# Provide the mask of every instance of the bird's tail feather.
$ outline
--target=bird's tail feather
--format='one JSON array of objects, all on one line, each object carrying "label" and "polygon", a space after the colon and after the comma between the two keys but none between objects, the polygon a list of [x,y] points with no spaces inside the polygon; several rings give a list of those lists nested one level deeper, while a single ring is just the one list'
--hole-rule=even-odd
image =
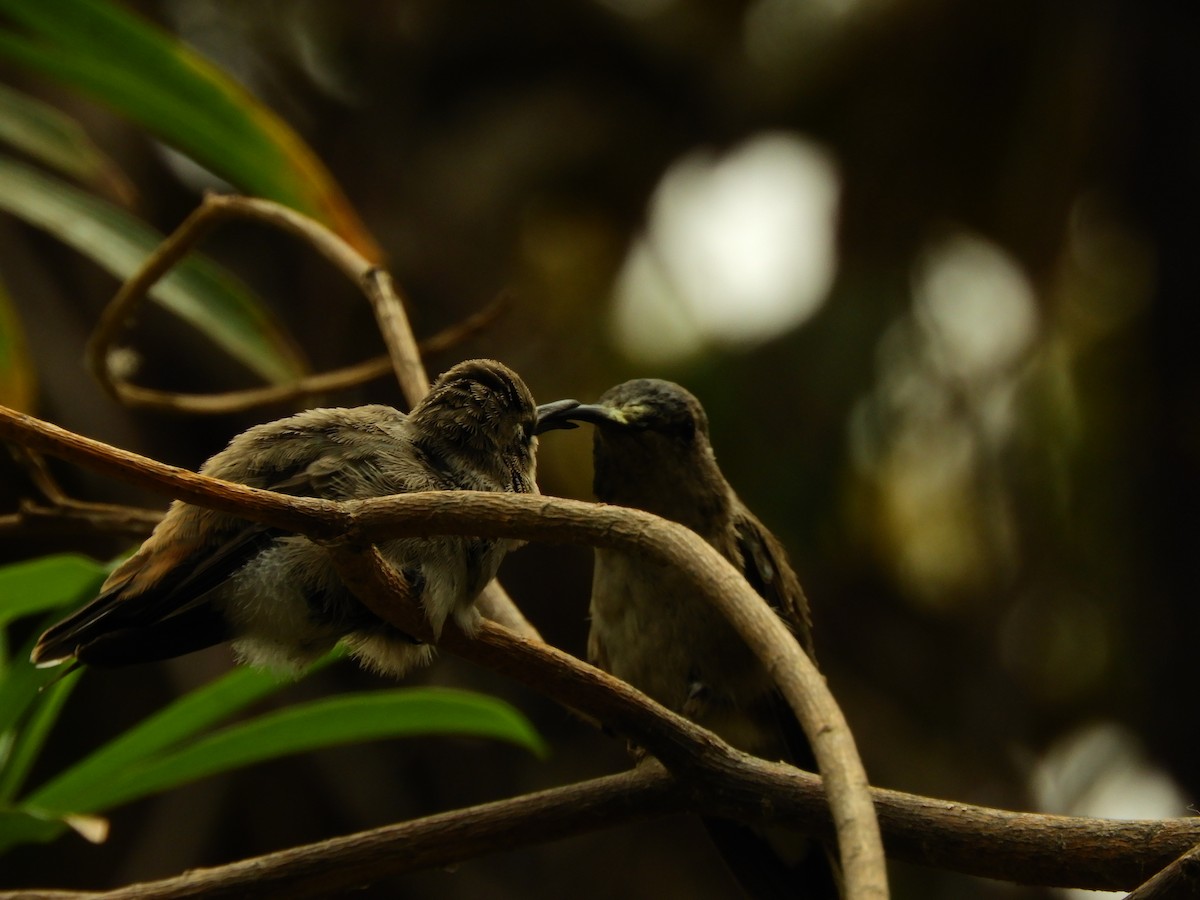
[{"label": "bird's tail feather", "polygon": [[226,641],[232,637],[227,621],[214,606],[204,604],[155,622],[116,628],[106,627],[95,635],[85,624],[74,628],[70,619],[60,624],[58,634],[47,633],[38,644],[31,657],[38,666],[49,666],[73,658],[84,664],[111,667],[150,662],[176,657]]}]

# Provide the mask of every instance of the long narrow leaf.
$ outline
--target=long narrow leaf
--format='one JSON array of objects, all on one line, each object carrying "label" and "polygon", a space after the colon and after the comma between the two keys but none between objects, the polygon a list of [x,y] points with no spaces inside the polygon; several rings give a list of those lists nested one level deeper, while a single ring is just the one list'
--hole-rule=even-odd
[{"label": "long narrow leaf", "polygon": [[[290,682],[271,673],[256,669],[241,668],[174,701],[168,706],[119,736],[29,795],[27,803],[36,808],[77,812],[88,811],[74,805],[78,798],[89,794],[145,759],[161,753],[207,728],[228,718],[252,703],[285,687]],[[326,657],[318,667],[332,658]]]},{"label": "long narrow leaf", "polygon": [[115,165],[90,139],[78,122],[51,106],[22,93],[0,85],[0,139],[38,161],[125,204],[133,198],[133,188]]},{"label": "long narrow leaf", "polygon": [[[81,672],[73,672],[64,676],[60,670],[37,669],[30,661],[30,654],[41,628],[32,633],[13,659],[0,668],[0,763],[0,806],[4,805],[19,792],[80,677]],[[61,597],[72,598],[80,584],[71,585],[69,579],[58,579]],[[103,572],[97,573],[85,590],[89,592]],[[49,625],[56,616],[47,616],[42,624]]]},{"label": "long narrow leaf", "polygon": [[67,827],[61,818],[41,816],[23,809],[12,809],[0,807],[0,854],[9,848],[21,844],[49,842],[63,833]]},{"label": "long narrow leaf", "polygon": [[110,571],[110,567],[79,554],[63,553],[0,566],[0,628],[21,617],[67,606],[96,590]]},{"label": "long narrow leaf", "polygon": [[[61,673],[37,668],[28,661],[28,655],[33,645],[33,638],[18,652],[17,658],[11,661],[0,675],[0,735],[6,736],[6,752],[0,764],[4,763],[15,747],[15,737],[17,726],[30,708],[44,698],[44,692]],[[62,681],[73,684],[75,680],[69,676]]]},{"label": "long narrow leaf", "polygon": [[[255,295],[238,280],[201,256],[192,255],[153,288],[150,297],[193,325],[253,371],[274,383],[285,383],[302,374],[304,368],[282,326]],[[162,240],[162,235],[127,213],[76,188],[11,159],[0,157],[0,207],[61,239],[122,279],[131,275]]]},{"label": "long narrow leaf", "polygon": [[137,16],[102,0],[0,0],[0,9],[30,32],[0,31],[0,54],[94,96],[244,191],[277,200],[326,223],[370,259],[379,261],[379,250],[323,165],[292,129],[224,73],[172,37]]},{"label": "long narrow leaf", "polygon": [[[0,805],[7,803],[19,792],[48,738],[81,674],[38,669],[30,661],[29,656],[41,629],[36,629],[12,659],[5,659],[0,670]],[[0,567],[0,636],[8,622],[38,612],[48,612],[74,605],[94,593],[111,568],[78,554],[59,554]],[[0,820],[0,849],[7,842],[6,829],[47,840],[57,833],[48,823],[31,823],[18,816],[12,821]],[[49,625],[61,612],[45,618],[44,625]]]},{"label": "long narrow leaf", "polygon": [[210,775],[278,757],[335,745],[391,737],[439,734],[465,735],[505,740],[541,754],[545,747],[528,721],[509,705],[493,698],[457,690],[433,688],[410,688],[339,696],[268,714],[246,723],[232,726],[178,751],[143,763],[67,798],[62,797],[50,808],[41,793],[30,799],[30,804],[41,810],[51,808],[56,812],[95,812]]},{"label": "long narrow leaf", "polygon": [[80,674],[73,672],[46,688],[38,697],[38,701],[30,714],[13,737],[0,774],[0,801],[8,801],[18,793],[47,739]]}]

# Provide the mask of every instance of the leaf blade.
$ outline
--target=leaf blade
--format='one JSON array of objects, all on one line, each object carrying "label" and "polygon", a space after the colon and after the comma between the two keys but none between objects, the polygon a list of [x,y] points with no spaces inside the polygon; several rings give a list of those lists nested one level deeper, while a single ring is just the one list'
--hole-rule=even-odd
[{"label": "leaf blade", "polygon": [[[208,727],[233,715],[252,703],[286,687],[288,680],[260,669],[240,668],[181,697],[93,752],[31,793],[26,799],[28,805],[42,809],[70,812],[88,812],[77,805],[77,800],[140,761],[161,753]],[[313,668],[323,665],[331,657],[327,657]]]},{"label": "leaf blade", "polygon": [[[35,763],[81,673],[76,671],[47,686],[35,696],[32,711],[12,737],[11,743],[0,770],[0,800],[7,801],[17,794]],[[25,660],[17,665],[32,667]]]},{"label": "leaf blade", "polygon": [[67,606],[79,601],[84,594],[95,591],[110,571],[110,567],[80,554],[62,553],[0,566],[0,628],[17,618]]},{"label": "leaf blade", "polygon": [[0,139],[34,159],[125,204],[130,203],[135,191],[114,162],[95,145],[78,122],[52,106],[0,84]]},{"label": "leaf blade", "polygon": [[[149,291],[151,298],[201,331],[241,363],[272,383],[289,383],[302,375],[306,368],[283,327],[262,302],[238,280],[202,256],[193,253]],[[121,209],[10,158],[0,157],[0,207],[34,226],[43,229],[97,262],[119,279],[129,278],[162,240],[162,235]]]},{"label": "leaf blade", "polygon": [[[71,812],[94,812],[212,775],[279,757],[346,743],[394,737],[440,734],[470,735],[508,741],[540,754],[546,749],[530,724],[516,710],[496,698],[447,688],[403,688],[338,696],[270,713],[210,735],[185,748],[149,760],[95,786],[95,790],[77,797]],[[29,801],[43,811],[49,808],[41,797]]]},{"label": "leaf blade", "polygon": [[21,64],[63,82],[98,99],[248,193],[274,199],[307,214],[332,228],[373,263],[382,260],[381,252],[332,177],[314,153],[286,123],[220,69],[160,29],[137,16],[100,0],[41,0],[37,3],[0,0],[0,9],[31,32],[32,36],[9,30],[0,32],[0,53]]}]

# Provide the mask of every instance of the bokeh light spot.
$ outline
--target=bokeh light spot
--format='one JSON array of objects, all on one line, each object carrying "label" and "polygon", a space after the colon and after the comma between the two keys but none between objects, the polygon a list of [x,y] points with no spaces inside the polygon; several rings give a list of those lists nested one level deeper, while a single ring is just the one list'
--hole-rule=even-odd
[{"label": "bokeh light spot", "polygon": [[669,168],[652,200],[647,232],[633,247],[616,283],[614,321],[618,343],[632,356],[656,362],[695,354],[709,345],[747,347],[762,343],[798,326],[817,311],[828,294],[835,271],[835,218],[839,188],[836,168],[827,153],[803,137],[787,134],[768,134],[755,138],[721,159],[696,151]]}]

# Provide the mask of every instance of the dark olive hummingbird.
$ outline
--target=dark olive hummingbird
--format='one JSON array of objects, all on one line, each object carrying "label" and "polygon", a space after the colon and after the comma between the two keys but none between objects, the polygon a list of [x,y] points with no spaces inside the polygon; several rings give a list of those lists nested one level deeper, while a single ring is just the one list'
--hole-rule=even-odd
[{"label": "dark olive hummingbird", "polygon": [[[684,573],[633,553],[597,548],[590,605],[589,656],[594,663],[747,752],[813,770],[816,762],[801,728],[761,662],[720,613],[703,599]],[[720,552],[743,576],[787,626],[810,657],[814,656],[808,601],[779,541],[749,510],[723,476],[711,445],[707,417],[699,401],[680,385],[656,379],[636,379],[609,389],[596,404],[580,405],[562,413],[553,428],[574,421],[594,423],[594,494],[602,502],[645,510],[688,527]],[[788,829],[755,829],[719,819],[705,822],[742,887],[755,897],[836,897],[835,867],[822,848]]]}]

